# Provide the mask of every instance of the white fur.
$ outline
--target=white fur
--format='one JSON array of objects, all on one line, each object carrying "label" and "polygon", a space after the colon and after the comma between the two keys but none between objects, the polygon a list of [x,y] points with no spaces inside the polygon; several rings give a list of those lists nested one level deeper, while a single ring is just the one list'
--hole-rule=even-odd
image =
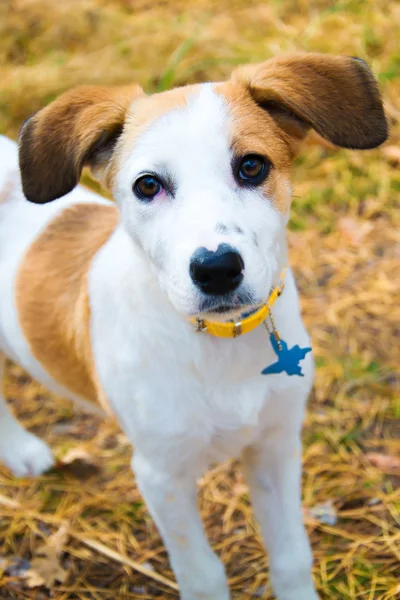
[{"label": "white fur", "polygon": [[[279,214],[270,198],[265,198],[256,190],[244,190],[236,185],[231,175],[230,137],[233,125],[223,100],[210,85],[204,85],[188,104],[161,117],[144,131],[118,174],[114,192],[122,213],[122,223],[95,257],[89,274],[92,344],[99,378],[121,425],[135,448],[132,464],[141,491],[167,547],[183,600],[226,600],[230,597],[222,564],[210,548],[203,531],[196,504],[196,480],[211,463],[235,456],[242,456],[263,538],[270,553],[271,578],[279,600],[315,600],[317,596],[311,579],[311,552],[302,521],[300,495],[301,451],[300,435],[307,395],[312,384],[313,366],[310,354],[302,363],[304,378],[282,374],[263,376],[259,372],[276,359],[264,327],[236,339],[222,339],[196,333],[186,317],[198,313],[202,298],[189,277],[189,257],[200,245],[214,250],[221,243],[229,243],[240,251],[245,263],[244,284],[251,290],[256,302],[264,301],[287,259],[284,230],[288,216]],[[51,205],[33,206],[22,199],[20,192],[0,207],[0,233],[1,247],[0,344],[3,351],[24,366],[31,374],[50,387],[55,386],[29,352],[18,323],[13,296],[14,272],[23,252],[49,219],[67,204],[89,198],[89,192],[79,189]],[[289,345],[310,345],[301,318],[295,284],[290,269],[286,277],[286,287],[273,312],[277,328]],[[141,172],[166,170],[176,182],[175,198],[165,195],[146,205],[134,198],[131,187]],[[218,222],[229,228],[223,235],[216,231]],[[8,451],[0,448],[4,460],[12,465]],[[235,232],[235,226],[241,226],[244,235]]]},{"label": "white fur", "polygon": [[[231,120],[222,97],[214,92],[211,84],[204,84],[198,94],[189,97],[187,107],[172,110],[160,118],[142,134],[133,148],[128,160],[119,171],[113,194],[119,204],[127,232],[137,241],[156,266],[158,283],[166,292],[176,309],[186,315],[192,313],[199,314],[199,295],[189,276],[188,264],[191,256],[197,248],[202,246],[214,251],[221,242],[231,244],[241,253],[245,264],[245,284],[249,286],[255,297],[255,303],[262,303],[275,278],[279,278],[279,270],[286,260],[282,247],[282,231],[288,215],[280,215],[273,207],[272,202],[256,189],[247,189],[239,186],[232,177],[230,142]],[[135,201],[132,194],[132,185],[140,173],[154,171],[167,172],[176,184],[175,198],[165,195],[148,204]],[[228,228],[228,234],[217,233],[216,226],[220,223]],[[243,230],[244,236],[234,231],[237,226]],[[255,245],[253,236],[257,237],[259,248]]]}]

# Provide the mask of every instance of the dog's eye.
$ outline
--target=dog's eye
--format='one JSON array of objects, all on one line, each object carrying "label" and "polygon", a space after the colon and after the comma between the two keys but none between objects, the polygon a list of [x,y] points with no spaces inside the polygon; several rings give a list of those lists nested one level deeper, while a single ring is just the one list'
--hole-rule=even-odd
[{"label": "dog's eye", "polygon": [[240,159],[237,168],[237,176],[239,183],[253,185],[257,185],[264,181],[268,174],[271,165],[261,156],[254,154],[249,154]]},{"label": "dog's eye", "polygon": [[150,201],[163,189],[161,183],[155,176],[151,175],[145,175],[137,179],[133,187],[134,192],[138,198],[146,201]]}]

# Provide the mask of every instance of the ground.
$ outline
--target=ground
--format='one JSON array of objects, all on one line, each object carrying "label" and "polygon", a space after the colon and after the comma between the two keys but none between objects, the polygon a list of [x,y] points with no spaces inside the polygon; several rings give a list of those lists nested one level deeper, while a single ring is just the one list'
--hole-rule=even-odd
[{"label": "ground", "polygon": [[[395,0],[288,0],[250,3],[245,0],[68,0],[9,0],[0,4],[0,132],[15,138],[24,119],[62,91],[78,83],[121,83],[138,81],[150,92],[189,82],[223,79],[237,63],[262,60],[283,51],[302,50],[358,55],[369,63],[381,83],[392,137],[381,149],[362,153],[339,151],[312,135],[294,166],[295,196],[289,235],[292,262],[301,292],[304,317],[312,337],[318,370],[304,431],[304,513],[315,556],[314,574],[322,599],[388,600],[400,597],[400,424],[399,379],[400,269],[399,234],[400,162],[400,4]],[[68,401],[53,398],[11,363],[7,370],[6,394],[24,424],[49,442],[60,457],[67,455],[72,463],[36,480],[14,480],[5,468],[0,468],[0,599],[84,599],[177,598],[165,550],[137,490],[129,468],[131,450],[117,425],[74,408]],[[227,463],[209,472],[198,486],[202,513],[211,542],[226,564],[234,599],[270,598],[266,558],[254,523],[239,463]],[[73,461],[71,449],[82,459]]]}]

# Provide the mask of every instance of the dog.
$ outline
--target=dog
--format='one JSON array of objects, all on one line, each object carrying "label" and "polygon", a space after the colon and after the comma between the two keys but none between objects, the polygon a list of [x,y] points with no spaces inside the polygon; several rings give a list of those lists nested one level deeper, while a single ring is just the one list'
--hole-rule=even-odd
[{"label": "dog", "polygon": [[[289,266],[285,231],[291,202],[290,165],[310,128],[336,146],[357,149],[377,148],[387,138],[388,129],[377,84],[368,66],[358,58],[300,52],[237,68],[228,81],[191,85],[149,96],[137,85],[118,87],[83,86],[66,92],[23,124],[19,139],[20,182],[15,144],[6,138],[1,138],[0,275],[0,347],[3,359],[8,356],[56,394],[99,404],[114,414],[134,448],[132,466],[140,490],[165,543],[183,600],[228,600],[230,594],[223,565],[208,544],[197,509],[196,480],[211,464],[232,457],[241,457],[262,537],[270,557],[270,581],[279,600],[317,600],[311,573],[312,556],[301,512],[301,431],[307,397],[314,377],[309,337],[302,322],[294,278]],[[16,476],[39,475],[54,465],[50,448],[16,421],[0,397],[0,457]],[[116,204],[77,185],[84,166],[113,194]]]}]

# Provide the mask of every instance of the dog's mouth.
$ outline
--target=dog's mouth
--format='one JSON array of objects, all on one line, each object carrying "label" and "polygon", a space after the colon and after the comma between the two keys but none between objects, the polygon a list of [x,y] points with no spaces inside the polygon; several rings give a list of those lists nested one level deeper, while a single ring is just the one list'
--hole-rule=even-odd
[{"label": "dog's mouth", "polygon": [[217,314],[222,314],[227,313],[238,310],[238,307],[233,305],[227,305],[222,305],[217,307],[212,310],[208,311],[209,312],[213,312]]},{"label": "dog's mouth", "polygon": [[200,303],[199,308],[195,316],[197,317],[210,319],[214,317],[218,320],[229,321],[227,320],[235,319],[244,314],[249,314],[258,308],[259,304],[256,301],[254,295],[249,292],[243,291],[245,292],[238,293],[223,297],[212,297],[203,299]]}]

